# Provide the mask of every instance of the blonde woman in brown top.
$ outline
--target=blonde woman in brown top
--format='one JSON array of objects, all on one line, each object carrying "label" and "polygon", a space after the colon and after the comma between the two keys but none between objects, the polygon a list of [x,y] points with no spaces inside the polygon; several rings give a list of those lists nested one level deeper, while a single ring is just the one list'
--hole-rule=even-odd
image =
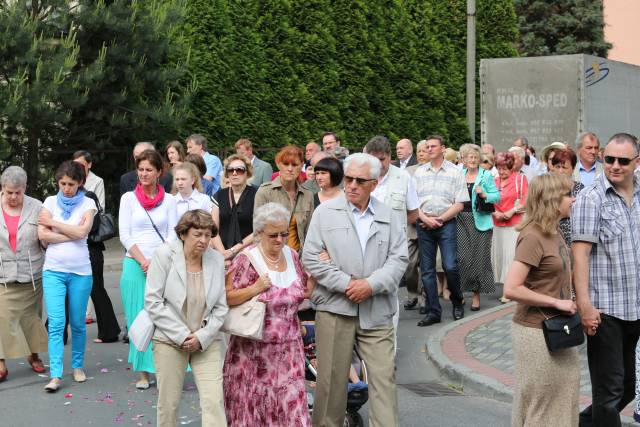
[{"label": "blonde woman in brown top", "polygon": [[537,177],[531,184],[526,203],[526,217],[518,227],[519,232],[514,258],[505,281],[505,296],[519,303],[513,318],[512,339],[516,384],[512,409],[512,426],[546,425],[550,422],[555,426],[578,426],[580,362],[577,347],[560,350],[550,353],[546,345],[542,329],[542,322],[545,318],[560,314],[575,314],[577,307],[572,299],[571,284],[571,263],[570,252],[559,230],[559,220],[569,217],[574,199],[571,192],[573,185],[570,178],[555,174],[548,174]]}]

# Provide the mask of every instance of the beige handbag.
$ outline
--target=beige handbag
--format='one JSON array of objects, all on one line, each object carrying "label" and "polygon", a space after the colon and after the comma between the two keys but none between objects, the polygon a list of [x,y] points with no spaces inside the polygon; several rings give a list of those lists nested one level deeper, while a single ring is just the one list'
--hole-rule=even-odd
[{"label": "beige handbag", "polygon": [[[263,337],[264,321],[266,307],[265,303],[258,301],[259,294],[249,300],[237,306],[230,307],[223,324],[221,331],[236,336],[260,341]],[[256,271],[261,276],[266,273],[258,264],[248,250],[241,252],[248,258]]]}]

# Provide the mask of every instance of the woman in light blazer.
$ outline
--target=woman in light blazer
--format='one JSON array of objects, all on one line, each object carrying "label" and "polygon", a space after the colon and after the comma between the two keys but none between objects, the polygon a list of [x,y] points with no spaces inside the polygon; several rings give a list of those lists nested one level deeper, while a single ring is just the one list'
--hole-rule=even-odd
[{"label": "woman in light blazer", "polygon": [[470,202],[465,202],[463,209],[457,216],[457,226],[458,258],[462,291],[472,292],[471,311],[477,311],[480,307],[480,293],[488,294],[495,292],[495,283],[491,261],[491,247],[493,223],[491,213],[478,210],[479,198],[488,203],[498,203],[500,199],[500,194],[495,185],[493,177],[489,171],[479,167],[481,152],[480,147],[474,144],[465,144],[460,147],[460,151],[463,161],[465,178]]},{"label": "woman in light blazer", "polygon": [[153,338],[153,353],[159,390],[157,409],[157,426],[175,426],[177,413],[186,370],[190,362],[199,392],[203,426],[227,426],[224,408],[222,371],[223,363],[221,335],[219,331],[228,310],[224,285],[224,260],[221,254],[209,248],[210,239],[217,234],[217,228],[210,214],[201,210],[187,211],[174,228],[180,240],[166,243],[157,249],[152,259],[147,275],[144,306],[155,326]]}]

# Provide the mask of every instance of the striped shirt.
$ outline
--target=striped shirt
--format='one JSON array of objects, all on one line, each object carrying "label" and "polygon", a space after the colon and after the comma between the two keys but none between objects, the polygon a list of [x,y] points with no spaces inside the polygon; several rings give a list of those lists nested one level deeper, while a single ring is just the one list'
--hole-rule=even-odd
[{"label": "striped shirt", "polygon": [[587,187],[579,193],[572,209],[572,241],[581,241],[593,243],[589,261],[589,293],[592,304],[606,314],[627,321],[634,321],[640,319],[640,183],[636,178],[631,208],[627,206],[624,197],[620,196],[603,173],[596,177],[593,184]]},{"label": "striped shirt", "polygon": [[430,162],[420,166],[416,169],[413,178],[414,186],[417,193],[421,210],[429,216],[437,216],[441,215],[445,212],[455,203],[461,203],[470,201],[463,171],[450,162],[445,160],[437,171],[433,168]]}]

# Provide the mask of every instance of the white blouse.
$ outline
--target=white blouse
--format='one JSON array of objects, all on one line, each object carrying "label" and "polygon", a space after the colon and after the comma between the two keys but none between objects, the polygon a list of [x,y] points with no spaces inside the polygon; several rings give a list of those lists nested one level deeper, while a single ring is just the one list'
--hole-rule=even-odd
[{"label": "white blouse", "polygon": [[132,191],[124,194],[121,198],[119,212],[119,233],[120,241],[127,251],[126,255],[131,257],[129,250],[135,244],[146,258],[151,259],[155,251],[163,242],[151,224],[150,217],[165,241],[172,241],[177,239],[175,228],[178,222],[176,205],[176,201],[170,194],[166,194],[161,204],[146,212]]},{"label": "white blouse", "polygon": [[[285,245],[282,250],[285,257],[287,267],[285,271],[281,272],[269,269],[257,245],[249,251],[256,262],[259,263],[259,268],[263,271],[267,271],[272,284],[279,288],[288,288],[298,277],[291,253],[291,248]],[[258,272],[259,276],[263,273]]]},{"label": "white blouse", "polygon": [[177,216],[178,220],[188,211],[200,209],[210,214],[213,208],[213,204],[209,196],[199,192],[197,189],[193,189],[192,194],[188,198],[184,198],[179,192],[173,196],[176,201],[177,211]]},{"label": "white blouse", "polygon": [[[45,262],[43,267],[43,271],[52,271],[68,273],[73,273],[84,276],[92,275],[92,271],[88,251],[87,238],[74,240],[60,243],[50,243],[47,247],[45,254]],[[53,220],[70,225],[79,225],[85,213],[92,210],[94,214],[97,210],[95,203],[92,199],[85,197],[73,210],[70,217],[66,220],[62,219],[62,209],[57,205],[57,196],[50,196],[43,202],[43,207],[52,214]]]}]

